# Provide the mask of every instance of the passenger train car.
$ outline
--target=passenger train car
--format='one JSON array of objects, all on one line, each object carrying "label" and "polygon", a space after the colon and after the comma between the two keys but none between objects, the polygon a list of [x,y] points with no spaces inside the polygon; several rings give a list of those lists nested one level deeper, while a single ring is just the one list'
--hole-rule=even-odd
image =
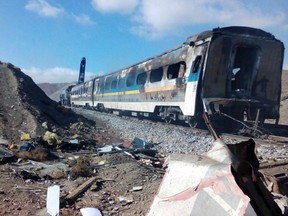
[{"label": "passenger train car", "polygon": [[262,30],[248,27],[224,27],[207,31],[191,36],[181,45],[168,51],[118,71],[92,79],[71,88],[71,105],[76,106],[84,106],[103,111],[109,111],[119,114],[123,112],[139,117],[158,116],[168,122],[172,120],[183,120],[192,126],[196,125],[204,111],[212,117],[220,113],[235,119],[252,121],[270,119],[274,119],[278,124],[281,88],[281,79],[284,49],[283,43],[271,34]]}]

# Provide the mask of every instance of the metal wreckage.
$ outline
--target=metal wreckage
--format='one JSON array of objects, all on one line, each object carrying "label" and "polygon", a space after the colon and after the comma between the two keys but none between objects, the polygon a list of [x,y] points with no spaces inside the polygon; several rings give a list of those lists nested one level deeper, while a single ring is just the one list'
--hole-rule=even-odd
[{"label": "metal wreckage", "polygon": [[258,171],[259,167],[259,162],[255,154],[255,143],[253,139],[235,144],[231,145],[226,145],[217,134],[214,130],[206,115],[206,123],[215,140],[214,144],[211,150],[202,155],[173,155],[168,158],[166,162],[168,167],[158,192],[154,199],[148,214],[149,216],[158,215],[206,215],[223,216],[227,215],[272,216],[282,215],[282,212],[274,200],[272,195],[263,182],[263,175]]}]

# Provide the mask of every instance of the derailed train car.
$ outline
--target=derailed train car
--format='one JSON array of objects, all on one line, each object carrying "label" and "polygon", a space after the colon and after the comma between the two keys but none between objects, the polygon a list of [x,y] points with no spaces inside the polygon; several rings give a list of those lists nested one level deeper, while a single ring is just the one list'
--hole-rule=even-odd
[{"label": "derailed train car", "polygon": [[277,123],[279,118],[280,97],[281,91],[281,81],[284,47],[283,43],[271,34],[262,30],[248,27],[225,27],[203,32],[190,37],[180,46],[131,66],[104,76],[98,77],[75,86],[71,90],[71,104],[75,106],[84,106],[103,111],[112,111],[116,113],[125,112],[135,116],[158,116],[168,122],[172,120],[182,120],[190,124],[190,126],[195,126],[203,112],[207,112],[211,116],[221,113],[239,120],[246,119],[250,121],[272,119]]}]

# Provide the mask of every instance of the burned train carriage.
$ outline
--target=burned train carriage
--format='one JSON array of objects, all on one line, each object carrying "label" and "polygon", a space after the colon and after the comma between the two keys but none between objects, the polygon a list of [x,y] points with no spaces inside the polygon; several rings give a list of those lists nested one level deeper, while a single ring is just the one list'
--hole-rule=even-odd
[{"label": "burned train carriage", "polygon": [[116,72],[87,81],[72,88],[71,97],[71,105],[86,106],[100,110],[108,110],[116,113],[127,112],[135,116],[145,116],[156,115],[169,122],[173,120],[184,120],[192,126],[196,125],[199,116],[206,112],[212,116],[217,113],[222,113],[227,116],[240,120],[248,120],[255,121],[256,118],[262,121],[266,119],[279,119],[279,111],[281,87],[281,81],[284,47],[283,43],[270,34],[262,30],[248,27],[226,27],[204,32],[190,37],[181,46]]}]

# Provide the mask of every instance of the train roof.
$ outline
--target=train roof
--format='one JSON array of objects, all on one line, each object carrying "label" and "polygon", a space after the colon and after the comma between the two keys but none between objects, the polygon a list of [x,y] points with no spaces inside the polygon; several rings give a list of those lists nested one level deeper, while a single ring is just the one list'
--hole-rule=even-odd
[{"label": "train roof", "polygon": [[148,58],[136,63],[123,68],[119,70],[113,71],[102,76],[95,77],[95,78],[91,80],[98,79],[99,79],[103,77],[109,76],[129,68],[131,68],[141,64],[162,56],[175,50],[179,49],[188,45],[194,45],[196,41],[204,40],[215,35],[239,35],[249,37],[256,37],[264,39],[275,40],[279,41],[270,33],[260,29],[250,27],[240,26],[228,26],[230,27],[215,28],[211,30],[205,31],[202,32],[188,37],[186,41],[184,43],[157,55],[151,56],[153,57]]},{"label": "train roof", "polygon": [[185,43],[187,44],[191,44],[196,42],[213,36],[214,35],[240,35],[249,37],[256,37],[266,39],[275,40],[275,36],[270,33],[260,29],[250,27],[238,26],[231,26],[229,27],[225,27],[221,28],[219,27],[212,30],[202,32],[188,37]]},{"label": "train roof", "polygon": [[215,28],[212,30],[204,31],[200,33],[191,36],[187,38],[187,40],[182,44],[178,46],[168,50],[164,52],[136,63],[136,64],[131,65],[120,70],[115,71],[111,73],[108,74],[110,74],[114,73],[118,71],[118,72],[126,68],[130,68],[158,57],[160,57],[175,50],[182,48],[184,46],[191,45],[198,41],[206,39],[215,35],[221,35],[219,34],[226,35],[240,35],[249,37],[256,37],[265,39],[276,40],[274,36],[270,33],[260,29],[250,27],[240,26],[228,26],[230,27]]}]

